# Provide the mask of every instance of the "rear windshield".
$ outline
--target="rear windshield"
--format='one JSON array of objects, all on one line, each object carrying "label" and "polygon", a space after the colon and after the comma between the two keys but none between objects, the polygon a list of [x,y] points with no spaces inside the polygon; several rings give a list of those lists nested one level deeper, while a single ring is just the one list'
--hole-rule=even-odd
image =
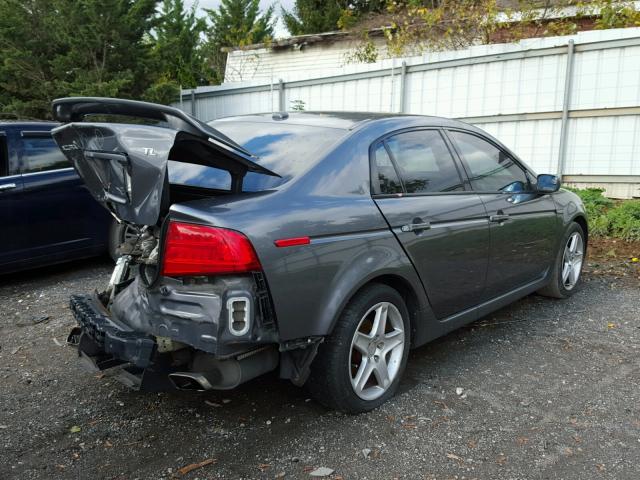
[{"label": "rear windshield", "polygon": [[[244,178],[243,191],[260,191],[275,188],[306,171],[336,142],[346,134],[345,130],[312,126],[272,123],[229,121],[214,121],[209,124],[260,158],[256,162],[281,176],[281,178],[250,172]],[[169,178],[171,183],[225,190],[231,189],[231,178],[229,172],[211,167],[169,161]]]}]

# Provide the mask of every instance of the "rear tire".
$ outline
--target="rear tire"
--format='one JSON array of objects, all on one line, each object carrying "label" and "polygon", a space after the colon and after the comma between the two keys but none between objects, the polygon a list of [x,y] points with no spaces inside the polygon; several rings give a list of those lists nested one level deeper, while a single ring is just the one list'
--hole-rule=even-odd
[{"label": "rear tire", "polygon": [[395,394],[407,361],[410,343],[410,327],[408,310],[400,294],[389,286],[378,284],[372,284],[363,288],[349,303],[339,318],[333,331],[320,346],[318,354],[311,367],[311,373],[306,385],[313,397],[322,405],[348,413],[361,413],[377,408]]},{"label": "rear tire", "polygon": [[551,273],[549,284],[538,291],[539,294],[550,297],[562,299],[570,296],[579,288],[581,277],[581,272],[584,261],[586,250],[586,241],[585,234],[581,226],[577,222],[572,222],[564,236]]}]

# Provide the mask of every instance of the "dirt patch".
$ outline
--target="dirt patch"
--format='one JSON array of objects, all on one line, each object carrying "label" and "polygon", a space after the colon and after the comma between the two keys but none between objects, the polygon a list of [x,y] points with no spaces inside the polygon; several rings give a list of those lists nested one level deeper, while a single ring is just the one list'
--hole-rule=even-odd
[{"label": "dirt patch", "polygon": [[637,281],[640,281],[640,242],[632,242],[610,238],[595,237],[589,239],[588,261],[584,271],[594,275],[605,275]]}]

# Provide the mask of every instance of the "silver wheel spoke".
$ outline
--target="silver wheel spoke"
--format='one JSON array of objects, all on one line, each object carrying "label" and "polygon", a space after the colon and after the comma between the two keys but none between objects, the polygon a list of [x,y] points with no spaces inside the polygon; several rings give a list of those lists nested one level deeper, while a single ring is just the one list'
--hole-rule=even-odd
[{"label": "silver wheel spoke", "polygon": [[387,353],[404,344],[404,333],[401,331],[395,331],[395,330],[384,337],[384,342],[383,355],[386,355]]},{"label": "silver wheel spoke", "polygon": [[570,275],[572,269],[570,263],[566,262],[565,262],[563,266],[562,276],[562,280],[565,285]]},{"label": "silver wheel spoke", "polygon": [[384,389],[388,388],[389,384],[391,383],[390,380],[387,362],[385,361],[384,357],[380,357],[378,361],[375,363],[374,374],[378,383],[380,387]]},{"label": "silver wheel spoke", "polygon": [[364,334],[360,332],[356,332],[356,334],[353,343],[353,347],[361,353],[365,358],[368,354],[368,347],[371,340],[371,337]]},{"label": "silver wheel spoke", "polygon": [[571,271],[570,280],[572,285],[575,285],[577,282],[579,274],[579,269],[578,265],[574,263],[571,267]]},{"label": "silver wheel spoke", "polygon": [[353,380],[355,388],[357,392],[362,392],[371,375],[374,370],[375,366],[373,361],[369,360],[367,357],[363,357],[362,362],[354,379]]},{"label": "silver wheel spoke", "polygon": [[376,309],[374,323],[371,332],[373,336],[378,336],[382,337],[386,329],[387,318],[388,312],[388,306],[385,304],[383,304]]}]

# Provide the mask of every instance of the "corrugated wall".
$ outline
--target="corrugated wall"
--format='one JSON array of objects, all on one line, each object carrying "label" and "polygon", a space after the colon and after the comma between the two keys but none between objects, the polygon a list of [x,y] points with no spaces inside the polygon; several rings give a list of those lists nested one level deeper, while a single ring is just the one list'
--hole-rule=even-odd
[{"label": "corrugated wall", "polygon": [[[301,78],[299,70],[291,80],[284,75],[280,83],[243,85],[228,84],[183,92],[183,108],[191,113],[191,98],[195,95],[195,115],[205,121],[225,116],[288,109],[298,101],[303,102],[305,110],[344,110],[398,112],[458,118],[473,123],[494,135],[515,151],[538,172],[561,172],[567,182],[606,185],[610,195],[619,197],[640,196],[640,28],[578,33],[574,36],[527,40],[516,44],[484,45],[453,52],[438,52],[404,59],[386,60],[375,65],[349,66],[347,73],[330,77]],[[567,79],[571,89],[565,90]]]}]

